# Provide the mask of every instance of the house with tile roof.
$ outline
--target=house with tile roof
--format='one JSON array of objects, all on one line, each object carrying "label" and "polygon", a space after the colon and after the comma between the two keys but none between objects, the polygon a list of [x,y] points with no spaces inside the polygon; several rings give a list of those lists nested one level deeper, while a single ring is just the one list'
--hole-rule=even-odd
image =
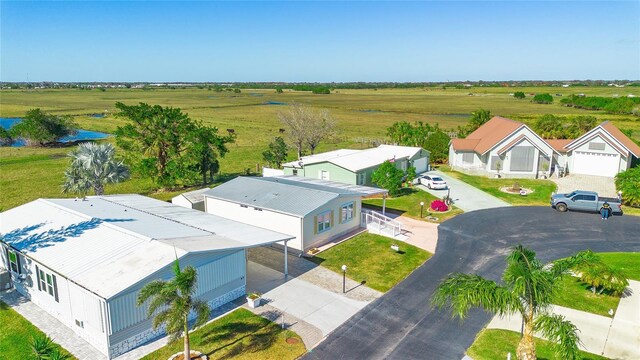
[{"label": "house with tile roof", "polygon": [[568,173],[612,177],[618,173],[626,170],[635,164],[640,154],[640,147],[609,122],[604,122],[577,139],[543,139],[523,123],[502,117],[496,116],[463,139],[453,139],[450,144],[449,163],[452,168],[466,173],[517,178],[533,178],[550,175],[559,170]]}]

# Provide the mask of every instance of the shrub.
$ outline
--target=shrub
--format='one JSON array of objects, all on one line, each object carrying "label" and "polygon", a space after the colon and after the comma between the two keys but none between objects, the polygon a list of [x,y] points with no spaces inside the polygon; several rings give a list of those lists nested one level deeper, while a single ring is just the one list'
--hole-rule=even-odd
[{"label": "shrub", "polygon": [[542,94],[537,94],[533,97],[532,102],[538,103],[541,104],[551,104],[553,101],[553,96],[547,93],[540,93]]},{"label": "shrub", "polygon": [[430,208],[435,211],[439,212],[443,212],[449,210],[449,208],[446,203],[442,200],[435,200],[431,202]]},{"label": "shrub", "polygon": [[640,207],[640,185],[640,166],[637,166],[616,175],[615,180],[616,189],[622,192],[622,199],[624,204],[629,206]]},{"label": "shrub", "polygon": [[525,93],[521,91],[518,91],[514,93],[514,98],[519,99],[524,99],[525,97]]}]

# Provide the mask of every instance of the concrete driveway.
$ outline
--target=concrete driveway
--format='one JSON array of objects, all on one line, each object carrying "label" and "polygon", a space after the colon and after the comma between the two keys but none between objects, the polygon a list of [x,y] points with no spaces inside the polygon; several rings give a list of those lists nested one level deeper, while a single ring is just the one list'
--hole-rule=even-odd
[{"label": "concrete driveway", "polygon": [[609,197],[616,197],[617,195],[614,179],[609,177],[571,174],[565,177],[558,178],[553,177],[549,179],[557,184],[557,193],[568,193],[575,190],[596,191],[600,196]]},{"label": "concrete driveway", "polygon": [[640,251],[640,239],[637,235],[640,224],[640,218],[632,216],[617,216],[606,222],[598,221],[597,214],[577,213],[559,213],[548,207],[510,207],[476,211],[459,215],[440,225],[436,254],[403,281],[380,298],[373,302],[333,332],[310,353],[305,355],[305,359],[461,359],[479,331],[490,321],[492,315],[476,309],[470,311],[464,322],[451,318],[451,312],[432,309],[430,299],[440,281],[453,272],[474,273],[499,282],[505,265],[504,258],[511,247],[520,243],[536,251],[540,260],[546,262],[571,255],[577,251],[588,249],[598,252],[621,252]]},{"label": "concrete driveway", "polygon": [[[367,305],[368,301],[355,300],[343,295],[330,291],[312,283],[298,278],[291,278],[286,282],[282,273],[265,266],[249,261],[247,268],[247,291],[257,291],[263,294],[263,301],[284,313],[292,315],[319,329],[324,337]],[[341,277],[337,282],[341,285]]]},{"label": "concrete driveway", "polygon": [[[454,205],[466,212],[477,210],[510,206],[510,204],[464,182],[439,171],[432,171],[421,175],[437,175],[447,182],[451,189],[450,196],[454,201]],[[441,198],[447,195],[447,190],[431,190],[422,185],[417,185],[416,187],[428,192],[436,197]]]}]

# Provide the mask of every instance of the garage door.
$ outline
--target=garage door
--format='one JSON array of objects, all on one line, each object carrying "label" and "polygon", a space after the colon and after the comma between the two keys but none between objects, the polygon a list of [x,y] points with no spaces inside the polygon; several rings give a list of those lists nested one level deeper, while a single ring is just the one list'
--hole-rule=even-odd
[{"label": "garage door", "polygon": [[574,152],[573,169],[569,169],[569,173],[614,177],[618,172],[620,159],[618,154],[609,154],[590,152],[577,151]]},{"label": "garage door", "polygon": [[428,171],[428,158],[426,157],[424,158],[420,158],[413,161],[413,165],[416,169],[416,173],[419,174]]}]

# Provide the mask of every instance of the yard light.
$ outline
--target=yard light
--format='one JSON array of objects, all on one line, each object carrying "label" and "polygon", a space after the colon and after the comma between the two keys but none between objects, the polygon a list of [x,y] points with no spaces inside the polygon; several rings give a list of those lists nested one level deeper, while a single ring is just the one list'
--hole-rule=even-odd
[{"label": "yard light", "polygon": [[423,211],[424,203],[422,200],[420,203],[420,218],[424,217],[423,216]]},{"label": "yard light", "polygon": [[451,204],[450,195],[451,187],[449,186],[447,186],[447,191],[448,189],[447,196],[447,205],[450,205]]},{"label": "yard light", "polygon": [[347,267],[346,265],[342,265],[343,277],[343,293],[347,292],[346,291],[346,275]]}]

